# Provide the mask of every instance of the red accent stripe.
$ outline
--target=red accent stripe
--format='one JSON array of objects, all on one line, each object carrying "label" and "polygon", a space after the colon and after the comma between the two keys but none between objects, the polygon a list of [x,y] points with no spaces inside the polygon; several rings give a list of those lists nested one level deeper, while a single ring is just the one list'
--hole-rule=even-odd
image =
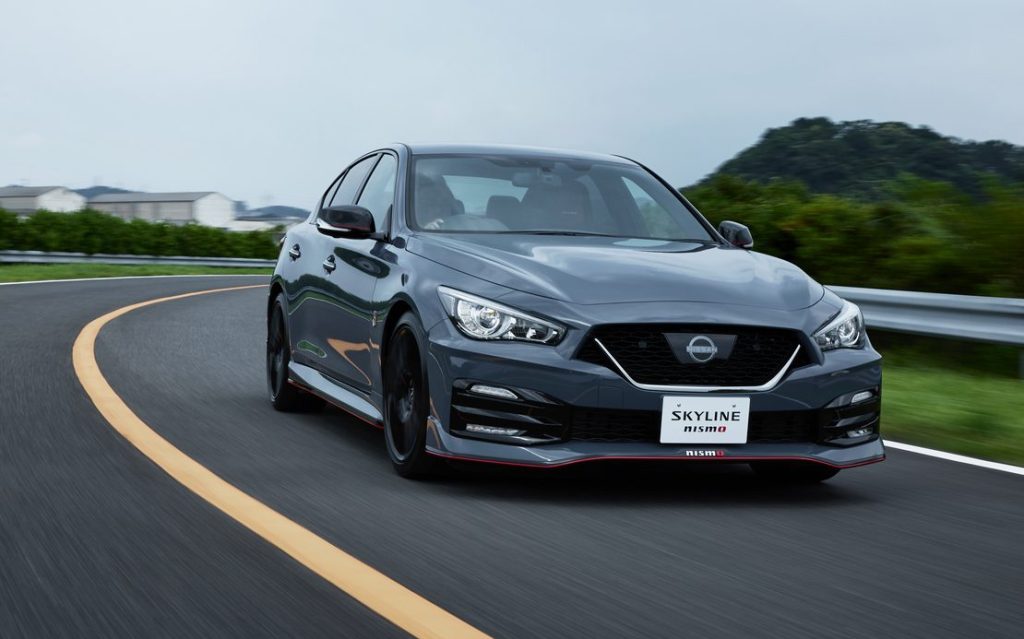
[{"label": "red accent stripe", "polygon": [[792,456],[737,456],[715,457],[675,457],[653,456],[626,456],[622,455],[590,457],[551,463],[536,463],[514,462],[468,457],[446,453],[441,453],[427,450],[428,454],[438,457],[452,460],[473,462],[497,465],[528,468],[541,468],[545,469],[558,468],[580,463],[599,461],[661,461],[712,462],[724,463],[731,461],[799,461],[819,464],[838,469],[845,469],[868,465],[881,462],[886,459],[885,455],[868,460],[845,465],[835,464],[812,457]]},{"label": "red accent stripe", "polygon": [[368,419],[344,405],[335,401],[328,397],[315,392],[311,389],[288,378],[288,383],[310,394],[320,398],[339,409],[357,419],[380,430],[384,429],[383,424]]}]

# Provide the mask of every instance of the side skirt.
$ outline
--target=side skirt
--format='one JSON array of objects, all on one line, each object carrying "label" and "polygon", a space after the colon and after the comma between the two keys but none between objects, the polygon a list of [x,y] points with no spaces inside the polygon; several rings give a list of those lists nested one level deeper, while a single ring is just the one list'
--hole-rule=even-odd
[{"label": "side skirt", "polygon": [[364,395],[343,385],[308,366],[291,361],[289,365],[289,382],[322,398],[332,404],[365,422],[379,428],[383,428],[383,415]]}]

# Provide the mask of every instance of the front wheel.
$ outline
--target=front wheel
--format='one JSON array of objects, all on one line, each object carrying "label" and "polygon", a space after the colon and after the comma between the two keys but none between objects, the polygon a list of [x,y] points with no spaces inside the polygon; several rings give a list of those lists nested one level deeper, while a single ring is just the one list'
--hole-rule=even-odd
[{"label": "front wheel", "polygon": [[397,473],[408,478],[429,475],[437,469],[438,462],[426,452],[425,447],[427,419],[429,414],[429,393],[427,378],[425,351],[426,337],[415,315],[407,313],[399,319],[388,341],[384,365],[384,380],[385,400],[384,405],[385,437],[389,456]]},{"label": "front wheel", "polygon": [[822,482],[835,476],[840,469],[812,462],[772,461],[765,461],[750,464],[755,473],[760,477],[775,482],[797,484],[810,484]]}]

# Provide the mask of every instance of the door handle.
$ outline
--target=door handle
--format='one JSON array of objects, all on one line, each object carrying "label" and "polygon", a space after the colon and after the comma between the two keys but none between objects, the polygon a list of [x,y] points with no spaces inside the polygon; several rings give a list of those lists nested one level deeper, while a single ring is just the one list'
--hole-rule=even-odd
[{"label": "door handle", "polygon": [[297,243],[289,249],[288,254],[293,261],[301,257],[301,252],[300,247]]},{"label": "door handle", "polygon": [[325,271],[329,274],[336,269],[336,263],[334,255],[330,255],[323,263],[323,267]]}]

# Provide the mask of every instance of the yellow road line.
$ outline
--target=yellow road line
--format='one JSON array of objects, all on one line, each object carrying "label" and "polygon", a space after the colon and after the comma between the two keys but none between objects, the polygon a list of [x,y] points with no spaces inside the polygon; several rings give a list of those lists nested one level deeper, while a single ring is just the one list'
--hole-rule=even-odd
[{"label": "yellow road line", "polygon": [[184,486],[387,620],[414,636],[424,638],[483,638],[487,635],[364,563],[235,487],[175,447],[141,420],[116,393],[101,373],[95,358],[95,341],[101,329],[112,320],[136,309],[164,302],[212,293],[264,287],[264,285],[231,287],[194,292],[151,300],[122,307],[93,320],[82,329],[73,346],[73,364],[77,377],[91,400],[110,425],[146,456]]}]

